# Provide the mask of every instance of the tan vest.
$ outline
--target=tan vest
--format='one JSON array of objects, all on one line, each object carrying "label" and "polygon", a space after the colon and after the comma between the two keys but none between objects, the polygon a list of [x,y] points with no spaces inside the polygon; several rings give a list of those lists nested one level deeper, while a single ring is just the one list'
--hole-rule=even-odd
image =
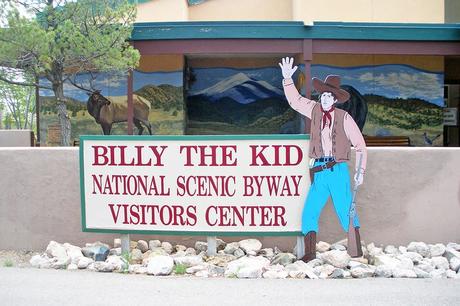
[{"label": "tan vest", "polygon": [[[351,144],[344,131],[344,117],[346,112],[340,109],[335,108],[334,120],[332,132],[332,153],[337,161],[348,161],[350,158]],[[313,107],[312,113],[310,135],[310,143],[309,158],[322,158],[324,155],[321,143],[321,127],[322,113],[320,103],[318,103]]]}]

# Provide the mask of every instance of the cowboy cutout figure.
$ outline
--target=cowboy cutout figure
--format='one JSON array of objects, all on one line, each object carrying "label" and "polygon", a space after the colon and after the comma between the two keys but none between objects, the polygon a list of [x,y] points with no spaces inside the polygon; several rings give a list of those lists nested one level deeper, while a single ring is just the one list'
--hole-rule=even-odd
[{"label": "cowboy cutout figure", "polygon": [[[354,181],[356,187],[362,184],[366,166],[367,152],[364,139],[357,125],[351,116],[343,110],[335,108],[334,104],[338,102],[342,103],[349,100],[351,94],[340,88],[340,76],[328,75],[324,82],[316,78],[312,79],[313,87],[320,94],[319,103],[301,96],[295,87],[292,76],[298,67],[293,67],[293,58],[285,57],[279,65],[282,69],[284,93],[291,107],[311,120],[309,157],[311,158],[310,168],[311,186],[302,212],[302,232],[305,243],[305,255],[301,260],[308,262],[316,257],[316,235],[318,231],[318,223],[321,212],[329,197],[331,195],[335,211],[345,232],[349,232],[350,218],[350,208],[352,204],[352,196],[347,162],[350,158],[351,144],[356,148],[356,161]],[[352,215],[353,225],[350,231],[354,231],[353,239],[356,243],[357,253],[349,255],[356,257],[362,256],[362,252],[359,231],[360,224],[357,215]]]}]

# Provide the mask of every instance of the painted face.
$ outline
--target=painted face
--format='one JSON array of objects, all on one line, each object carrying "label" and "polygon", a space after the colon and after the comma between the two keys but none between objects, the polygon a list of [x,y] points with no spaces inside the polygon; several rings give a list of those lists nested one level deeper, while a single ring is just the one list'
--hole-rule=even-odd
[{"label": "painted face", "polygon": [[320,97],[320,101],[323,109],[327,111],[328,110],[333,106],[333,104],[337,102],[337,100],[332,93],[328,92],[323,92]]}]

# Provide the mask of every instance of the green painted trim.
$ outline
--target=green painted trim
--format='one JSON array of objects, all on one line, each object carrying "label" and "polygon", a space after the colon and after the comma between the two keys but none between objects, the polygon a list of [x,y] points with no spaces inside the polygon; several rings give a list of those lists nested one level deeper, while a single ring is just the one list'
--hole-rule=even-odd
[{"label": "green painted trim", "polygon": [[422,41],[460,41],[460,24],[389,23],[364,23],[342,22],[316,22],[311,26],[305,25],[301,22],[292,22],[286,21],[272,22],[268,21],[264,22],[256,21],[241,22],[237,21],[228,22],[161,22],[135,23],[131,40],[166,40],[189,39],[317,39],[372,40]]},{"label": "green painted trim", "polygon": [[279,232],[218,232],[196,231],[170,231],[130,230],[99,229],[88,229],[86,228],[82,231],[86,232],[103,233],[133,234],[140,234],[163,235],[172,235],[195,236],[257,236],[297,236],[302,235],[301,231]]},{"label": "green painted trim", "polygon": [[79,153],[80,179],[80,188],[81,208],[81,213],[82,231],[84,232],[86,229],[86,213],[85,196],[84,175],[84,161],[83,146],[84,138],[80,137],[79,149]]},{"label": "green painted trim", "polygon": [[309,134],[265,134],[263,135],[147,135],[143,136],[119,135],[84,135],[80,136],[79,154],[80,176],[80,187],[82,232],[107,233],[130,234],[174,235],[193,236],[298,236],[303,234],[299,231],[281,232],[218,232],[196,231],[173,231],[127,230],[101,229],[87,228],[86,223],[86,211],[84,179],[84,156],[83,149],[85,140],[98,140],[107,141],[116,140],[120,141],[131,140],[167,140],[171,141],[178,140],[184,141],[209,140],[262,140],[297,139],[306,140],[310,139]]},{"label": "green painted trim", "polygon": [[250,135],[84,135],[80,136],[80,147],[84,140],[150,140],[189,141],[229,140],[290,140],[294,139],[309,140],[311,136],[308,134],[254,134]]}]

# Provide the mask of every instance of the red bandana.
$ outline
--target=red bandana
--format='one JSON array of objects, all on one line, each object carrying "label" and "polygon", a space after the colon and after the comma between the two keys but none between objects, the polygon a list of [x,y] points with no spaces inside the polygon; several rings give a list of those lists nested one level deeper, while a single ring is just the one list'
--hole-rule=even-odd
[{"label": "red bandana", "polygon": [[321,106],[321,110],[323,114],[323,119],[322,117],[323,124],[322,128],[323,130],[326,124],[326,120],[329,120],[329,126],[331,126],[332,119],[331,112],[335,110],[334,106],[333,105],[329,111],[325,111],[322,107],[322,104]]}]

